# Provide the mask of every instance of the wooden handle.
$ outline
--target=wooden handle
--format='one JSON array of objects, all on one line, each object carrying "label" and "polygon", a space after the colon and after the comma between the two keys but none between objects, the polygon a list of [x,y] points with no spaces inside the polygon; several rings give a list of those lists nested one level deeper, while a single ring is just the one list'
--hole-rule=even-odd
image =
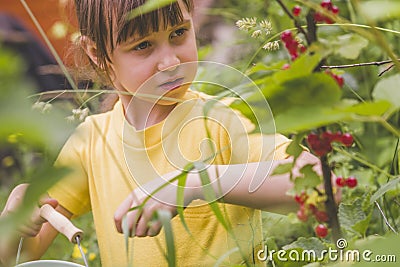
[{"label": "wooden handle", "polygon": [[40,209],[40,216],[45,219],[58,231],[67,237],[69,241],[73,243],[77,243],[76,237],[77,237],[81,240],[83,236],[83,231],[78,228],[75,227],[70,220],[60,213],[56,211],[53,207],[48,204],[44,204]]}]

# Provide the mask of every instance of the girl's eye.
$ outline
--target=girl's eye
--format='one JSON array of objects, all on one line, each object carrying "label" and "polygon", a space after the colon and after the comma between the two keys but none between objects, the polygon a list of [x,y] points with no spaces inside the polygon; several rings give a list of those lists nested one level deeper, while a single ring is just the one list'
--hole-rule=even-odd
[{"label": "girl's eye", "polygon": [[173,33],[172,31],[171,37],[173,38],[174,37],[179,37],[183,35],[184,35],[187,30],[188,29],[182,28],[177,30],[176,29]]},{"label": "girl's eye", "polygon": [[152,45],[147,41],[145,41],[141,43],[134,47],[133,50],[139,51],[142,50],[149,48]]}]

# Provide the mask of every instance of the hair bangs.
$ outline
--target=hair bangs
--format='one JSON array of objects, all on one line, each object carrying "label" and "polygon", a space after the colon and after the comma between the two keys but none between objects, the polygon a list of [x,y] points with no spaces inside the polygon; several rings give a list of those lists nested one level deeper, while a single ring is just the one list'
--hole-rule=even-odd
[{"label": "hair bangs", "polygon": [[[117,41],[117,45],[126,41],[130,38],[134,36],[138,38],[143,37],[157,31],[166,29],[169,27],[173,27],[183,22],[183,16],[182,11],[179,4],[175,1],[169,5],[165,6],[164,7],[138,16],[132,19],[126,20],[123,23],[122,27],[118,31]],[[125,18],[130,15],[130,11],[138,7],[132,7],[129,11],[125,13]],[[184,1],[187,6],[189,13],[191,10],[190,6],[186,4],[186,1]]]}]

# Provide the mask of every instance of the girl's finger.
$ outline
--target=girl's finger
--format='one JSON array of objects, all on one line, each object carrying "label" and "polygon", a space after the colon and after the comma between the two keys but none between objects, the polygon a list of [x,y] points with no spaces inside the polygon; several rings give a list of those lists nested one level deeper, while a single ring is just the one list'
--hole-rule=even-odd
[{"label": "girl's finger", "polygon": [[42,225],[38,225],[34,224],[32,225],[26,226],[28,225],[23,225],[18,228],[18,232],[24,237],[34,237],[40,232]]},{"label": "girl's finger", "polygon": [[139,237],[144,237],[147,235],[149,222],[150,222],[154,213],[154,210],[148,207],[145,207],[137,224],[135,235]]},{"label": "girl's finger", "polygon": [[33,224],[42,226],[41,225],[46,222],[46,220],[40,216],[40,210],[39,208],[35,208],[30,219],[30,222]]},{"label": "girl's finger", "polygon": [[3,211],[2,214],[3,215],[7,214],[16,210],[20,206],[23,201],[24,196],[29,184],[20,184],[13,189],[8,198],[7,202]]},{"label": "girl's finger", "polygon": [[153,220],[148,223],[148,227],[147,236],[153,237],[154,236],[158,235],[160,232],[162,227],[162,223],[158,220]]},{"label": "girl's finger", "polygon": [[49,197],[49,196],[46,196],[42,197],[39,201],[39,205],[42,206],[46,204],[48,204],[52,206],[54,208],[56,208],[58,205],[58,201],[55,199]]},{"label": "girl's finger", "polygon": [[115,212],[114,215],[114,221],[118,232],[120,233],[124,232],[122,230],[122,221],[124,216],[125,216],[132,205],[133,203],[133,198],[131,193],[121,204]]},{"label": "girl's finger", "polygon": [[136,210],[128,212],[127,217],[127,223],[129,231],[130,236],[132,237],[136,235],[137,224],[141,218],[142,212],[141,210]]}]

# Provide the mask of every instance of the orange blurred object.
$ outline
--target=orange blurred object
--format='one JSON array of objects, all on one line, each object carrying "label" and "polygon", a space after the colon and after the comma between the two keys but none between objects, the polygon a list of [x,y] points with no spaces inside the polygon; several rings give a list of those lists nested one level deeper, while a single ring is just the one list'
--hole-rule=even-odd
[{"label": "orange blurred object", "polygon": [[[71,43],[71,34],[76,30],[75,16],[73,8],[72,1],[68,0],[24,0],[41,26],[60,57],[65,61],[65,56]],[[18,19],[42,41],[45,45],[47,47],[44,40],[22,3],[18,0],[0,0],[0,13],[5,13],[13,16]],[[53,33],[58,33],[58,37]]]}]

